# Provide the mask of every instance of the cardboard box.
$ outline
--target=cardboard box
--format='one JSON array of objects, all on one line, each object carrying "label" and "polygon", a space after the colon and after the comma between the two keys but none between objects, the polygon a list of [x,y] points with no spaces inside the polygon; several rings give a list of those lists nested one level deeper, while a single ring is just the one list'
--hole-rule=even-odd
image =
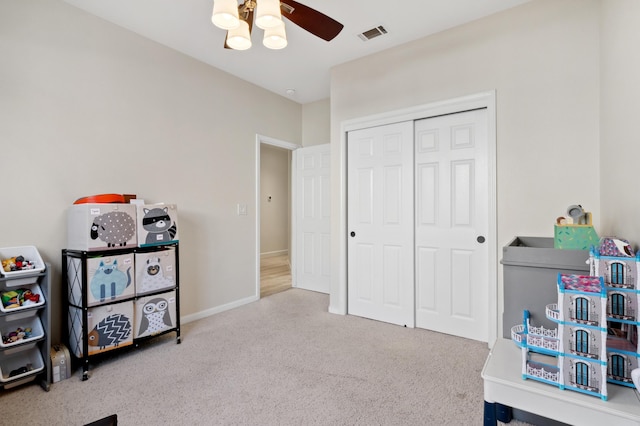
[{"label": "cardboard box", "polygon": [[598,247],[599,243],[599,238],[593,226],[591,225],[554,225],[554,248],[559,249],[582,250],[590,250],[591,247]]},{"label": "cardboard box", "polygon": [[71,377],[71,361],[68,349],[63,344],[54,344],[50,351],[52,374],[52,382],[55,383],[68,378]]},{"label": "cardboard box", "polygon": [[152,204],[148,205],[137,205],[137,236],[139,247],[152,246],[172,243],[178,241],[178,217],[177,206],[174,204]]},{"label": "cardboard box", "polygon": [[89,251],[115,249],[130,247],[135,247],[137,243],[136,216],[136,206],[129,204],[77,204],[69,207],[67,214],[67,249]]}]

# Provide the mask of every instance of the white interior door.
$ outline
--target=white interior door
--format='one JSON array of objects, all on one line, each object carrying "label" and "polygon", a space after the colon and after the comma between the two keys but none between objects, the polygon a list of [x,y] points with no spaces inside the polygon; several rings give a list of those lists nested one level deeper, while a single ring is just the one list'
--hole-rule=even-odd
[{"label": "white interior door", "polygon": [[295,188],[296,252],[294,270],[294,287],[326,293],[330,293],[330,145],[326,144],[297,149],[294,153],[296,166],[295,175]]},{"label": "white interior door", "polygon": [[489,319],[488,282],[489,246],[486,242],[489,230],[489,191],[487,113],[486,109],[465,112],[415,121],[416,215],[415,227],[416,249],[416,326],[450,334],[482,341],[488,341]]},{"label": "white interior door", "polygon": [[413,261],[414,239],[413,210],[413,122],[405,122],[349,132],[347,138],[348,180],[347,184],[348,198],[347,227],[349,234],[347,247],[348,255],[348,313],[369,318],[410,327],[414,327],[414,274]]}]

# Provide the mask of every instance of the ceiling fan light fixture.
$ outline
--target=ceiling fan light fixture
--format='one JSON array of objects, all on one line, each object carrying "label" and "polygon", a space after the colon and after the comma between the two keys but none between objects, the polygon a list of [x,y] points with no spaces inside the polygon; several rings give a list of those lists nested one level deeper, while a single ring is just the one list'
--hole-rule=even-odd
[{"label": "ceiling fan light fixture", "polygon": [[274,27],[268,28],[264,30],[264,34],[263,43],[265,47],[276,50],[281,49],[287,46],[288,42],[286,37],[285,26],[284,22],[280,21],[280,24]]},{"label": "ceiling fan light fixture", "polygon": [[236,0],[215,0],[213,8],[212,19],[213,24],[222,29],[228,30],[237,28],[240,23],[238,12],[238,4]]},{"label": "ceiling fan light fixture", "polygon": [[227,39],[227,45],[235,50],[246,50],[250,48],[252,44],[251,41],[249,27],[248,23],[244,20],[240,20],[238,28],[230,29],[228,30]]},{"label": "ceiling fan light fixture", "polygon": [[257,2],[255,24],[260,28],[264,30],[270,28],[277,27],[282,21],[280,5],[280,0],[258,0]]}]

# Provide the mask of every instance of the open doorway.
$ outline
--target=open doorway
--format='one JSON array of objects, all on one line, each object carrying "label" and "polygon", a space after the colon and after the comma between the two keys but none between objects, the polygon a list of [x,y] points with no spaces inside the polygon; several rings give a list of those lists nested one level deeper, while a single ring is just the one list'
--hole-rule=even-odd
[{"label": "open doorway", "polygon": [[300,146],[258,135],[256,142],[257,170],[256,195],[256,207],[257,211],[256,226],[256,232],[257,268],[258,272],[256,287],[256,293],[260,298],[286,290],[292,287],[293,283],[291,266],[293,254],[292,245],[292,184],[291,175],[292,151]]}]

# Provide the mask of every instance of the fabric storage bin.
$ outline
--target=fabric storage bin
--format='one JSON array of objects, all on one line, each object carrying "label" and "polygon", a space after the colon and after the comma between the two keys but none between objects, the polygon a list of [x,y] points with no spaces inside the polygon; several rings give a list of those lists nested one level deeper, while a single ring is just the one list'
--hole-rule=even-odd
[{"label": "fabric storage bin", "polygon": [[32,284],[37,281],[37,277],[45,268],[44,262],[35,246],[22,246],[18,247],[14,247],[0,248],[0,260],[4,261],[21,255],[26,261],[30,261],[33,265],[33,269],[28,269],[12,271],[5,271],[4,268],[0,268],[0,275],[11,280],[6,283],[7,286],[18,286]]},{"label": "fabric storage bin", "polygon": [[117,348],[133,344],[133,335],[132,331],[133,321],[133,301],[128,301],[88,308],[87,317],[87,335],[83,337],[82,328],[82,310],[71,306],[69,310],[70,350],[79,358],[83,356],[82,351],[83,339],[87,337],[88,351],[89,355],[105,352]]},{"label": "fabric storage bin", "polygon": [[[12,313],[36,307],[42,306],[46,301],[38,284],[32,284],[18,287],[8,287],[0,291],[0,297],[2,301],[0,304],[0,311],[6,313]],[[24,294],[27,292],[32,294]]]},{"label": "fabric storage bin", "polygon": [[136,218],[136,206],[129,204],[77,204],[69,207],[67,213],[67,249],[89,251],[115,249],[137,245]]},{"label": "fabric storage bin", "polygon": [[177,206],[174,204],[151,204],[149,205],[137,205],[137,221],[138,243],[140,247],[159,245],[166,244],[178,241],[178,217]]},{"label": "fabric storage bin", "polygon": [[[0,342],[0,347],[4,349],[31,342],[36,341],[44,337],[44,331],[39,317],[35,315],[36,311],[32,310],[33,315],[29,317],[16,316],[10,315],[0,317],[0,332],[2,339]],[[17,333],[18,335],[16,340],[11,339],[11,333]],[[20,337],[21,332],[26,334]],[[27,332],[28,328],[32,331]]]},{"label": "fabric storage bin", "polygon": [[135,301],[135,317],[134,338],[151,336],[176,327],[176,290],[168,292],[139,298]]},{"label": "fabric storage bin", "polygon": [[[133,253],[125,254],[88,257],[85,264],[80,258],[67,256],[67,272],[70,284],[67,286],[69,302],[77,306],[82,305],[83,278],[86,273],[87,297],[87,306],[93,306],[133,297],[135,290],[135,257]],[[86,272],[84,269],[86,264]]]},{"label": "fabric storage bin", "polygon": [[92,306],[132,297],[135,292],[135,276],[134,253],[93,258],[87,259],[87,305]]},{"label": "fabric storage bin", "polygon": [[[0,352],[0,381],[4,383],[20,379],[29,376],[34,376],[29,379],[33,380],[38,372],[42,371],[44,367],[42,356],[37,348],[34,347],[24,351],[14,352]],[[29,380],[25,380],[20,383],[24,383]]]},{"label": "fabric storage bin", "polygon": [[174,247],[169,247],[165,249],[152,252],[135,253],[135,268],[136,272],[135,277],[136,286],[135,291],[137,295],[143,295],[152,292],[166,290],[175,287],[176,283],[176,256]]}]

